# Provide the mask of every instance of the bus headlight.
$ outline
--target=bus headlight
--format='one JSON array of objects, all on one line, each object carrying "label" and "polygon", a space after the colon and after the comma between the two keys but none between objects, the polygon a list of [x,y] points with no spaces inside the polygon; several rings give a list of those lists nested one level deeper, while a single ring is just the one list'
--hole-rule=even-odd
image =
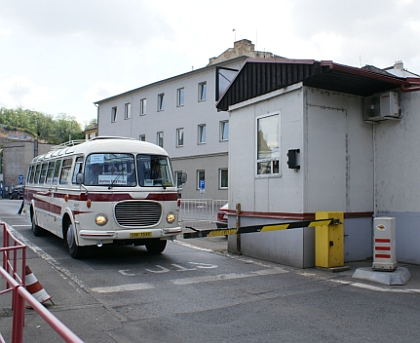
[{"label": "bus headlight", "polygon": [[167,222],[170,224],[174,222],[175,220],[175,215],[171,213],[169,213],[166,217]]},{"label": "bus headlight", "polygon": [[103,226],[107,224],[108,220],[107,216],[104,214],[101,214],[97,215],[95,219],[95,223],[100,226]]}]

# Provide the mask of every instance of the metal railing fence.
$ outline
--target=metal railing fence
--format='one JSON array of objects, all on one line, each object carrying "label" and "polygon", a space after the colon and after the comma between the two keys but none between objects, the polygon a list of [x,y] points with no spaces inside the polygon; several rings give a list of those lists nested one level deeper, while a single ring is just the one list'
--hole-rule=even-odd
[{"label": "metal railing fence", "polygon": [[194,219],[195,220],[216,220],[217,213],[220,207],[221,207],[227,203],[227,200],[201,199],[181,199],[180,214],[180,220]]},{"label": "metal railing fence", "polygon": [[[12,327],[12,343],[23,343],[23,335],[25,308],[25,301],[50,325],[52,329],[60,335],[66,342],[77,343],[83,343],[83,341],[68,328],[25,289],[26,249],[26,245],[22,243],[13,236],[7,228],[5,223],[0,222],[0,226],[3,226],[3,244],[0,248],[2,259],[2,267],[0,267],[0,275],[6,282],[6,288],[0,291],[0,295],[12,290],[12,308],[13,312]],[[0,332],[0,343],[5,342]]]}]

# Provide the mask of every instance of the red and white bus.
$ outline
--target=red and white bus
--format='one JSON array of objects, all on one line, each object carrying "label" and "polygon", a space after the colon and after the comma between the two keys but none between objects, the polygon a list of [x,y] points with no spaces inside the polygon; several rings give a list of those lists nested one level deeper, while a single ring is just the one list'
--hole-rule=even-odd
[{"label": "red and white bus", "polygon": [[[164,149],[154,144],[123,137],[98,137],[79,144],[70,143],[58,146],[46,154],[35,157],[28,170],[25,188],[25,212],[30,216],[33,234],[38,237],[48,231],[59,237],[63,238],[71,256],[77,258],[83,257],[86,247],[95,245],[100,247],[104,244],[122,244],[145,245],[149,253],[161,253],[165,248],[168,239],[172,239],[183,231],[178,223],[179,208],[178,191],[174,181],[170,158]],[[182,182],[186,182],[186,174],[182,173]]]}]

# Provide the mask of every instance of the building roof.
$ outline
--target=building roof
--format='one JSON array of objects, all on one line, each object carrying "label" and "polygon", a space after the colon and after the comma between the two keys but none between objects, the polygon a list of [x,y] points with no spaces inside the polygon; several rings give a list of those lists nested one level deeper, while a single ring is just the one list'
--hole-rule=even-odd
[{"label": "building roof", "polygon": [[204,67],[200,68],[178,75],[165,79],[131,90],[94,102],[94,104],[100,104],[104,102],[130,93],[135,92],[148,87],[153,86],[180,78],[186,76],[190,76],[196,73],[200,73],[206,70],[216,68],[219,66],[225,66],[230,63],[245,60],[248,58],[258,58],[269,59],[277,57],[282,58],[270,52],[255,50],[255,45],[249,40],[243,39],[238,41],[234,42],[234,47],[226,50],[221,54],[219,56],[210,58],[208,64]]},{"label": "building roof", "polygon": [[[328,90],[364,96],[368,96],[377,93],[394,89],[400,87],[404,90],[420,90],[418,81],[397,76],[374,67],[366,68],[358,68],[335,63],[331,61],[299,60],[276,58],[274,59],[248,59],[239,71],[236,76],[216,103],[217,110],[226,111],[230,106],[267,93],[301,82],[306,86]],[[414,83],[415,87],[411,87]]]}]

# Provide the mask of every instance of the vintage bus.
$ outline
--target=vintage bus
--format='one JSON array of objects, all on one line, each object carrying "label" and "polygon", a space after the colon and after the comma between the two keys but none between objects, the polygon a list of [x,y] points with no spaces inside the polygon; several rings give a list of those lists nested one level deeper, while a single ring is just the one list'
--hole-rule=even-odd
[{"label": "vintage bus", "polygon": [[[168,239],[172,239],[183,231],[178,223],[179,207],[178,189],[174,183],[173,173],[170,159],[165,150],[154,144],[123,137],[103,137],[99,136],[79,144],[71,142],[53,148],[49,153],[35,157],[30,164],[26,180],[24,201],[25,211],[30,218],[34,236],[41,236],[47,231],[63,239],[71,256],[75,258],[83,257],[87,246],[101,246],[105,244],[120,244],[145,245],[149,253],[161,253],[165,248]],[[186,181],[186,174],[182,172],[181,183]]]}]

